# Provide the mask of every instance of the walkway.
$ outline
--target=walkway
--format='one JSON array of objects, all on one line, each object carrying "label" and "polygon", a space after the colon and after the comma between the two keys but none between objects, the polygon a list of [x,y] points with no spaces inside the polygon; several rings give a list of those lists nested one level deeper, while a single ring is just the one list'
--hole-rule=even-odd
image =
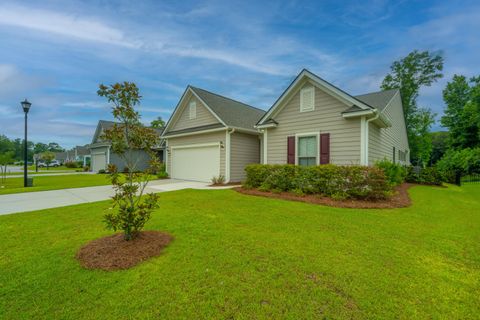
[{"label": "walkway", "polygon": [[[0,195],[0,215],[37,210],[67,206],[78,204],[107,200],[113,195],[113,188],[109,185],[107,186],[102,186],[79,188],[45,191]],[[167,179],[165,180],[156,180],[151,182],[146,189],[146,193],[155,192],[153,193],[172,191],[190,188],[193,189],[221,189],[230,188],[233,186],[217,187],[210,187],[208,183],[184,181],[182,180]]]}]

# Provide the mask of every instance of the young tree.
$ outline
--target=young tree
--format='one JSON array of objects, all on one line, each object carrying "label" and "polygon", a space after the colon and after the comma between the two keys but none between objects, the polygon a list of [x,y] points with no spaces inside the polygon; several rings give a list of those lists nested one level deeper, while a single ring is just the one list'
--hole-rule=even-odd
[{"label": "young tree", "polygon": [[443,91],[443,97],[446,107],[444,111],[444,115],[441,119],[442,125],[449,129],[450,135],[449,143],[451,148],[458,149],[471,148],[480,146],[480,125],[479,121],[480,107],[480,77],[467,80],[465,76],[454,75],[451,81],[448,83]]},{"label": "young tree", "polygon": [[45,163],[47,167],[47,170],[49,170],[49,167],[51,163],[55,158],[55,154],[53,152],[49,151],[44,151],[46,152],[41,153],[39,157],[39,159]]},{"label": "young tree", "polygon": [[156,120],[151,121],[151,127],[156,128],[161,128],[165,127],[165,122],[162,118],[162,117],[158,116]]},{"label": "young tree", "polygon": [[440,54],[414,50],[405,57],[392,63],[390,72],[384,79],[381,85],[382,90],[395,89],[400,90],[404,112],[411,154],[412,162],[417,163],[424,162],[427,155],[423,149],[428,144],[429,138],[422,135],[427,135],[433,122],[428,119],[433,119],[433,114],[428,108],[419,108],[417,105],[417,100],[421,87],[425,86],[429,86],[443,76],[441,72],[443,69],[443,58]]},{"label": "young tree", "polygon": [[14,157],[14,153],[13,151],[9,151],[0,154],[0,185],[1,185],[5,184],[6,180],[7,169],[7,165],[12,163],[14,162],[13,155]]},{"label": "young tree", "polygon": [[[112,128],[105,130],[104,138],[111,142],[111,150],[122,158],[127,169],[125,178],[117,172],[115,166],[109,165],[110,178],[115,191],[112,210],[104,215],[104,219],[108,228],[114,230],[122,230],[126,241],[134,239],[139,233],[150,218],[151,214],[158,206],[158,195],[153,193],[144,195],[145,188],[156,170],[160,163],[152,148],[158,144],[159,139],[154,129],[144,127],[140,122],[140,114],[134,109],[142,100],[137,87],[134,83],[125,82],[107,86],[101,84],[97,92],[99,96],[106,97],[108,101],[113,104],[112,113],[117,122]],[[138,172],[138,158],[135,154],[139,149],[148,153],[151,158],[149,169],[144,172]]]}]

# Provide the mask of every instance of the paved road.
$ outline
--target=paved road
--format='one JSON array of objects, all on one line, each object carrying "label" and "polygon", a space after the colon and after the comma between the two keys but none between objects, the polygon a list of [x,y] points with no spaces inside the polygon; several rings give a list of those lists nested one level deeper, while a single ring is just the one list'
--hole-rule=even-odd
[{"label": "paved road", "polygon": [[[109,199],[113,194],[112,186],[102,186],[79,188],[45,191],[0,195],[0,215],[22,212],[52,208],[60,207],[84,203],[100,201]],[[179,180],[167,179],[151,181],[145,192],[161,192],[172,191],[190,188],[195,189],[212,189],[231,188],[231,186],[221,187],[210,187],[208,183],[194,182]]]}]

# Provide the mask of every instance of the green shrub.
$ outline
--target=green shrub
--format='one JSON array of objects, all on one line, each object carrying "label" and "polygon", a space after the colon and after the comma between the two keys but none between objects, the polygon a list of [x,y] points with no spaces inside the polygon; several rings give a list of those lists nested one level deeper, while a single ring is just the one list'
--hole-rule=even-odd
[{"label": "green shrub", "polygon": [[407,172],[406,181],[412,183],[424,184],[429,185],[441,185],[445,180],[439,172],[436,167],[429,167],[423,168],[411,166],[407,168]]},{"label": "green shrub", "polygon": [[326,165],[308,167],[289,165],[263,165],[255,164],[246,167],[247,178],[245,184],[246,187],[257,188],[264,191],[282,192],[283,191],[293,192],[297,194],[319,194],[339,199],[346,199],[350,198],[361,199],[381,199],[386,197],[391,190],[391,186],[388,182],[383,170],[379,168],[375,168],[362,166],[338,166],[330,164]]},{"label": "green shrub", "polygon": [[160,179],[165,179],[169,178],[168,173],[166,171],[162,171],[157,173],[157,177]]},{"label": "green shrub", "polygon": [[476,174],[480,173],[480,148],[472,148],[474,149],[466,148],[468,149],[456,150],[448,150],[440,160],[436,164],[438,171],[442,177],[443,181],[451,181],[452,176],[457,172],[462,175]]},{"label": "green shrub", "polygon": [[98,172],[98,174],[105,174],[106,172],[106,170],[104,169],[100,169]]},{"label": "green shrub", "polygon": [[221,185],[225,183],[225,176],[223,175],[218,175],[220,176],[216,176],[212,177],[211,181],[213,185]]},{"label": "green shrub", "polygon": [[77,162],[73,161],[68,161],[70,162],[66,162],[64,163],[65,167],[70,168],[77,168],[79,167]]},{"label": "green shrub", "polygon": [[244,184],[245,186],[253,188],[258,188],[266,179],[273,168],[274,167],[273,165],[251,164],[252,165],[248,165],[245,169],[247,177],[247,178]]},{"label": "green shrub", "polygon": [[404,182],[407,173],[405,167],[399,164],[394,163],[386,159],[382,160],[375,163],[375,167],[379,168],[383,170],[388,181],[392,186],[395,186],[400,184]]}]

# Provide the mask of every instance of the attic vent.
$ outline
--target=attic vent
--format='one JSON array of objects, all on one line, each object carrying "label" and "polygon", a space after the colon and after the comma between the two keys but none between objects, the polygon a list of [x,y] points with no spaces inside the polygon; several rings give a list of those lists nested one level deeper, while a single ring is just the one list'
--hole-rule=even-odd
[{"label": "attic vent", "polygon": [[308,86],[310,87],[305,87],[301,89],[300,94],[300,112],[313,111],[314,109],[314,87],[312,86]]},{"label": "attic vent", "polygon": [[196,101],[191,101],[189,104],[189,119],[195,119],[196,117]]}]

